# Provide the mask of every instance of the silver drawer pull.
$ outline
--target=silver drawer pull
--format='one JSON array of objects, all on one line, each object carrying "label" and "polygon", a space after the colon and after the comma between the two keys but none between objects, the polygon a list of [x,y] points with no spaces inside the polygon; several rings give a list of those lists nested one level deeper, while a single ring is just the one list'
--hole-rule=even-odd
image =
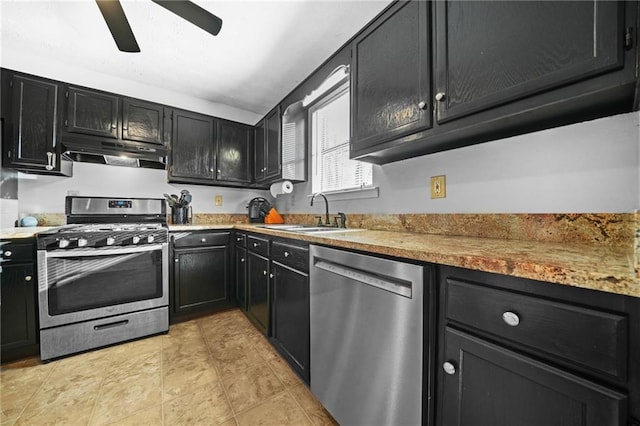
[{"label": "silver drawer pull", "polygon": [[201,241],[203,243],[207,242],[206,241],[206,238],[201,238],[200,242]]},{"label": "silver drawer pull", "polygon": [[266,276],[267,275],[267,271],[265,270],[263,270],[263,275]]},{"label": "silver drawer pull", "polygon": [[242,241],[242,237],[237,237],[237,239],[235,239],[239,242]]},{"label": "silver drawer pull", "polygon": [[30,282],[32,280],[32,276],[28,275],[24,277],[25,281]]},{"label": "silver drawer pull", "polygon": [[245,261],[245,259],[243,258],[241,258],[241,262],[244,263]]},{"label": "silver drawer pull", "polygon": [[520,320],[519,316],[515,313],[510,311],[507,311],[502,314],[502,318],[505,323],[510,326],[514,327],[519,325],[520,321]]},{"label": "silver drawer pull", "polygon": [[284,253],[284,257],[289,257],[290,255],[290,253],[286,251]]},{"label": "silver drawer pull", "polygon": [[273,274],[269,274],[269,275],[270,278],[274,278],[274,275]]},{"label": "silver drawer pull", "polygon": [[261,244],[255,242],[253,243],[253,247],[257,247]]},{"label": "silver drawer pull", "polygon": [[449,375],[452,375],[456,373],[456,369],[453,363],[446,361],[448,362],[444,362],[442,367],[443,367],[444,372]]},{"label": "silver drawer pull", "polygon": [[3,255],[6,257],[10,257],[12,256],[12,252],[10,251],[4,251]]}]

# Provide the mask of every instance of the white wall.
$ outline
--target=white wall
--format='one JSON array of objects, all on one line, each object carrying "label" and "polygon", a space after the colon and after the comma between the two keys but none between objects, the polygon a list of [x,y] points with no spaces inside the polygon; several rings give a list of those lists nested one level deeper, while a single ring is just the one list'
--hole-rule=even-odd
[{"label": "white wall", "polygon": [[[640,208],[640,139],[639,134],[640,113],[634,112],[529,134],[415,158],[382,166],[374,166],[374,185],[379,186],[379,198],[346,201],[330,200],[330,212],[363,213],[521,213],[604,212],[617,213],[632,212]],[[277,197],[276,206],[281,213],[322,213],[324,208],[322,201],[310,208],[308,195],[312,190],[309,182],[294,185],[294,193]],[[447,198],[430,200],[429,186],[430,176],[446,174]]]},{"label": "white wall", "polygon": [[3,44],[0,59],[0,66],[6,68],[56,80],[111,92],[184,109],[252,125],[259,121],[262,117],[258,114],[229,106],[186,95],[180,92],[180,87],[165,88],[148,85],[129,80],[116,77],[89,69],[81,68],[74,64],[70,64],[47,57],[36,55],[29,55],[11,45]]},{"label": "white wall", "polygon": [[[246,205],[251,198],[258,196],[269,197],[268,192],[263,190],[255,190],[166,183],[167,176],[164,170],[123,167],[84,163],[74,163],[73,178],[35,175],[20,175],[18,192],[20,213],[64,213],[64,200],[68,191],[78,191],[81,196],[142,197],[163,198],[163,193],[179,194],[181,189],[188,189],[193,197],[192,205],[194,213],[234,213],[247,214]],[[215,206],[213,198],[217,195],[223,195],[223,205],[219,207]]]}]

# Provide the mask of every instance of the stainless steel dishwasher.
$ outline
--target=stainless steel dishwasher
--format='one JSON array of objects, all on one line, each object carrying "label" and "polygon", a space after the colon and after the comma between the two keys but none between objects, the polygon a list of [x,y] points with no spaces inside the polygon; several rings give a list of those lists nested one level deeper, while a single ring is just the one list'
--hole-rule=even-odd
[{"label": "stainless steel dishwasher", "polygon": [[424,267],[350,252],[312,245],[310,249],[310,360],[311,390],[341,425],[418,425],[422,423]]}]

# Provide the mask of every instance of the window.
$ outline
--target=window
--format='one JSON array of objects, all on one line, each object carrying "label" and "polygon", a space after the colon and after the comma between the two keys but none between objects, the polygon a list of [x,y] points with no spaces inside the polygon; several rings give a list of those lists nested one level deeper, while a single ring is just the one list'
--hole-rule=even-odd
[{"label": "window", "polygon": [[312,159],[312,189],[313,193],[322,192],[340,191],[366,187],[372,185],[372,164],[349,159],[350,110],[349,83],[347,82],[323,98],[309,109],[311,127]]}]

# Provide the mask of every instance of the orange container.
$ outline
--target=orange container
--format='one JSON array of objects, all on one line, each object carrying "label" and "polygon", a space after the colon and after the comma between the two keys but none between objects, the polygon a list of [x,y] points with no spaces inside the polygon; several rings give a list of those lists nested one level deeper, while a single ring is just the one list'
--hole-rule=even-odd
[{"label": "orange container", "polygon": [[276,209],[272,207],[269,211],[269,212],[265,217],[264,223],[269,224],[280,224],[284,223],[282,216],[278,213]]}]

